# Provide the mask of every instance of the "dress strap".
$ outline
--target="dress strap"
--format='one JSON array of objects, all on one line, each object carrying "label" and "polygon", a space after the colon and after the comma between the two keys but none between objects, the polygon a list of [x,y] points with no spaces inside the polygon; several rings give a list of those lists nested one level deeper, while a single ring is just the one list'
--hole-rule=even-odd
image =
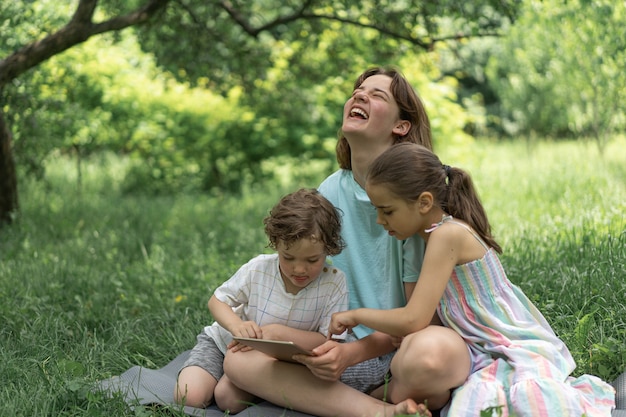
[{"label": "dress strap", "polygon": [[471,233],[488,252],[490,248],[474,230],[474,229],[467,225],[463,223],[454,220],[453,215],[443,215],[441,221],[437,223],[433,223],[430,228],[425,230],[426,233],[430,233],[435,230],[444,223],[452,223],[463,227]]}]

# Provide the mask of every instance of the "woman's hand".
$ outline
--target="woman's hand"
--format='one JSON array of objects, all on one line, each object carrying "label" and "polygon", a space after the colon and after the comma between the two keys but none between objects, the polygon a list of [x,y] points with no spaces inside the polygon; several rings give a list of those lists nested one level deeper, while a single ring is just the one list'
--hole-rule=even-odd
[{"label": "woman's hand", "polygon": [[350,356],[346,351],[347,343],[340,343],[330,340],[312,350],[315,356],[299,355],[294,355],[294,359],[304,365],[316,376],[321,379],[331,381],[337,381],[340,377],[347,367],[351,366]]},{"label": "woman's hand", "polygon": [[346,331],[350,331],[354,327],[359,324],[355,319],[356,311],[358,310],[349,310],[347,311],[339,312],[332,315],[331,321],[329,327],[329,331],[328,340],[334,335],[340,335]]}]

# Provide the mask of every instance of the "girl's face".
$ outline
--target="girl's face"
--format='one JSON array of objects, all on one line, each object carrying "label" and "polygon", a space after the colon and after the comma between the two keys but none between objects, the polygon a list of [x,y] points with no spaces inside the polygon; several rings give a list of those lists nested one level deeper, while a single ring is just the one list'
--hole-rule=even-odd
[{"label": "girl's face", "polygon": [[326,256],[323,243],[313,239],[304,238],[295,242],[291,246],[287,247],[283,241],[279,241],[277,247],[277,251],[279,259],[280,272],[287,291],[292,294],[296,294],[314,280],[320,275],[325,264]]},{"label": "girl's face", "polygon": [[391,91],[391,78],[381,74],[368,77],[353,93],[344,106],[342,131],[347,138],[356,134],[363,135],[378,140],[392,138],[392,133],[403,134],[397,131],[399,122],[409,123],[399,119],[399,108]]},{"label": "girl's face", "polygon": [[373,185],[366,183],[366,190],[371,202],[377,210],[377,224],[381,225],[388,231],[389,235],[401,240],[406,239],[418,233],[419,230],[424,228],[422,224],[424,216],[422,216],[418,208],[418,202],[411,203],[392,194],[387,188],[382,185]]}]

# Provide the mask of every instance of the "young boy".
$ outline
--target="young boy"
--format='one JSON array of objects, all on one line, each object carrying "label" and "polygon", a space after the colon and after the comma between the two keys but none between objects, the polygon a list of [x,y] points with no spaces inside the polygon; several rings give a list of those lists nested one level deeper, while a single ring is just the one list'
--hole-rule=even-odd
[{"label": "young boy", "polygon": [[[269,245],[276,253],[257,256],[244,265],[228,280],[216,289],[207,305],[215,321],[197,336],[197,343],[179,374],[174,396],[178,403],[204,409],[214,398],[218,407],[223,408],[220,404],[230,404],[229,411],[235,413],[245,409],[255,396],[235,387],[223,373],[223,359],[228,348],[242,348],[233,341],[232,336],[278,340],[290,340],[307,349],[312,349],[325,342],[331,315],[347,308],[348,294],[344,273],[328,264],[325,257],[339,254],[345,246],[340,234],[341,225],[338,213],[334,206],[314,189],[301,189],[282,198],[264,220],[266,234],[269,239]],[[242,404],[238,410],[233,404]]]}]

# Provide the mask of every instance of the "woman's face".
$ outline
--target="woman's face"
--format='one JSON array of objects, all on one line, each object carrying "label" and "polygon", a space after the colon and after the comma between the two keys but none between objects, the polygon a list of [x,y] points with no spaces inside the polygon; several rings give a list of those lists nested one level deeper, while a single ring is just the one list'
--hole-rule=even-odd
[{"label": "woman's face", "polygon": [[399,109],[391,90],[391,78],[385,75],[372,75],[364,80],[360,86],[354,90],[352,95],[347,101],[344,106],[342,131],[347,138],[358,136],[372,138],[379,141],[383,139],[392,139],[393,133],[400,134],[397,130],[399,124],[408,122],[399,120]]}]

